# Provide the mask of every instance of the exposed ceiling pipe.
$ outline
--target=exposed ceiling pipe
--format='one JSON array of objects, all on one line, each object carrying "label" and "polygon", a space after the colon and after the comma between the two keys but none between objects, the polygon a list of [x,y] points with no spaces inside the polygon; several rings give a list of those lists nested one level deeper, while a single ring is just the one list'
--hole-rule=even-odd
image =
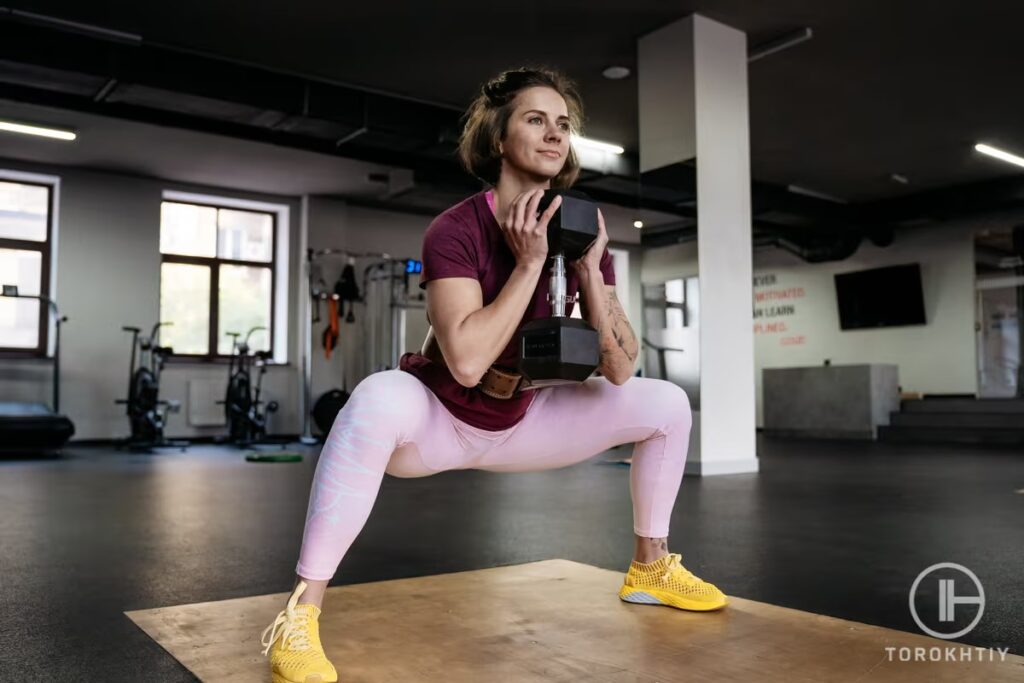
[{"label": "exposed ceiling pipe", "polygon": [[812,29],[808,27],[804,27],[787,33],[754,47],[748,54],[748,64],[770,55],[779,52],[811,39],[813,35]]},{"label": "exposed ceiling pipe", "polygon": [[824,239],[810,243],[802,244],[791,238],[778,235],[761,236],[754,239],[754,247],[761,247],[771,246],[782,249],[796,256],[809,263],[819,263],[844,260],[856,253],[860,246],[863,238],[860,234],[847,233]]},{"label": "exposed ceiling pipe", "polygon": [[94,25],[16,9],[3,7],[0,11],[0,15],[23,24],[29,24],[64,32],[90,37],[105,41],[137,46],[142,43],[142,36],[134,33],[125,32]]}]

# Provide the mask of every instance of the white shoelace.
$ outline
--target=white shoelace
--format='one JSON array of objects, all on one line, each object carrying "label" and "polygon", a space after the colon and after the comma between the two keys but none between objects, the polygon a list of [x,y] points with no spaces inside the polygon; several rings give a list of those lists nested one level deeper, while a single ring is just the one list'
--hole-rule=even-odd
[{"label": "white shoelace", "polygon": [[700,583],[701,580],[681,565],[681,555],[673,553],[668,556],[668,560],[666,564],[666,570],[662,577],[662,581],[668,581],[673,575],[677,571],[681,573],[683,582],[691,579]]},{"label": "white shoelace", "polygon": [[261,636],[261,644],[266,646],[262,653],[266,657],[279,636],[283,639],[281,644],[294,651],[308,650],[311,646],[308,629],[308,614],[300,613],[295,609],[298,599],[306,587],[305,582],[300,582],[289,599],[285,609],[281,611],[273,623],[265,629]]}]

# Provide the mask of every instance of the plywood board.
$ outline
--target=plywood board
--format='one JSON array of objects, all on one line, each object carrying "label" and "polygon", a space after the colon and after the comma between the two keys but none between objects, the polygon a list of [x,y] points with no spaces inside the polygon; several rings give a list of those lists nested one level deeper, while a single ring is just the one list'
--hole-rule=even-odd
[{"label": "plywood board", "polygon": [[[321,635],[327,653],[339,671],[341,683],[416,682],[472,683],[491,682],[526,683],[542,682],[647,683],[683,681],[780,681],[785,683],[859,681],[1024,681],[1024,658],[1007,655],[1005,661],[939,662],[890,660],[885,647],[961,647],[956,643],[732,597],[724,611],[701,613],[623,603],[616,596],[624,574],[564,560],[549,561],[451,574],[329,588],[321,621]],[[289,594],[279,594],[136,611],[125,613],[202,681],[270,681],[269,666],[259,642],[261,632],[283,607]]]}]

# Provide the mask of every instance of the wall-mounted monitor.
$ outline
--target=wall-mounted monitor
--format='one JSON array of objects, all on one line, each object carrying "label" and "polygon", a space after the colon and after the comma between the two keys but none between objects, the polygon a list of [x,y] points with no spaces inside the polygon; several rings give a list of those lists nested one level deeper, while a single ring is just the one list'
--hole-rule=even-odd
[{"label": "wall-mounted monitor", "polygon": [[834,275],[841,329],[845,330],[926,324],[920,265],[915,263]]}]

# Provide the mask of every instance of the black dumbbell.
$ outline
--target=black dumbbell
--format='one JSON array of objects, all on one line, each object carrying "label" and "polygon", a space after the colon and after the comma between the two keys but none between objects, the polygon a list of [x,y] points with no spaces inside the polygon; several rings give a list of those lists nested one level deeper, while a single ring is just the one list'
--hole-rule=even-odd
[{"label": "black dumbbell", "polygon": [[566,295],[565,262],[579,259],[598,236],[597,205],[580,192],[568,190],[548,190],[538,205],[538,211],[543,212],[558,195],[562,195],[562,203],[548,224],[548,243],[552,264],[548,299],[552,306],[551,317],[532,320],[521,327],[519,370],[525,377],[524,388],[536,388],[583,381],[593,373],[600,363],[600,351],[597,331],[582,319],[565,317],[565,304],[575,299]]}]

